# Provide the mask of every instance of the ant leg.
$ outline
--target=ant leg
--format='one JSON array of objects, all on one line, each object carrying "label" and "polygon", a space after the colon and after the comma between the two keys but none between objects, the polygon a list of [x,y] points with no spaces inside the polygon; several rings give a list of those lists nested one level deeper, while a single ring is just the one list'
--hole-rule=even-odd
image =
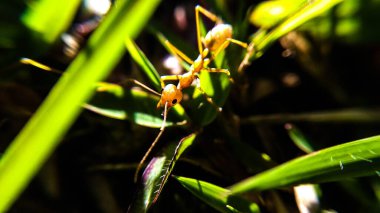
[{"label": "ant leg", "polygon": [[47,65],[45,65],[32,59],[28,58],[22,58],[18,61],[21,61],[19,62],[26,65],[30,65],[41,69],[46,71],[55,73],[62,74],[63,72],[57,69],[51,67]]},{"label": "ant leg", "polygon": [[164,108],[163,116],[164,116],[161,128],[159,133],[156,137],[147,151],[139,163],[135,172],[134,177],[134,181],[136,184],[138,177],[139,171],[140,171],[147,158],[159,140],[165,129],[166,123],[167,114],[168,102],[166,102]]},{"label": "ant leg", "polygon": [[250,65],[250,61],[249,60],[255,53],[254,43],[252,43],[254,42],[250,43],[247,49],[247,52],[243,60],[239,66],[238,71],[240,73],[242,73],[247,66]]},{"label": "ant leg", "polygon": [[167,40],[166,39],[165,43],[169,49],[172,54],[177,57],[180,61],[183,60],[189,64],[193,64],[194,63],[188,56],[178,49],[172,44]]},{"label": "ant leg", "polygon": [[207,101],[208,102],[220,112],[222,111],[222,108],[217,105],[212,99],[202,88],[200,82],[199,78],[197,81],[196,88],[197,89],[198,89],[205,98]]},{"label": "ant leg", "polygon": [[[196,17],[198,12],[198,15],[200,11],[204,16],[208,18],[212,21],[218,24],[223,22],[220,18],[211,12],[199,5],[198,4],[195,8],[196,12]],[[199,17],[199,15],[197,16]]]},{"label": "ant leg", "polygon": [[166,87],[165,86],[165,81],[176,81],[180,80],[181,76],[182,75],[164,75],[163,77],[162,75],[160,79],[162,88]]},{"label": "ant leg", "polygon": [[204,71],[212,73],[224,73],[228,76],[230,76],[230,71],[227,69],[211,68],[207,68],[209,69],[205,69],[201,70]]},{"label": "ant leg", "polygon": [[220,45],[216,51],[212,52],[211,56],[210,61],[214,59],[222,50],[226,49],[230,42],[231,41],[227,40],[223,42],[222,45]]},{"label": "ant leg", "polygon": [[202,13],[203,15],[211,20],[216,23],[222,23],[222,20],[220,19],[214,14],[210,12],[204,8],[198,5],[195,8],[195,13],[197,37],[197,41],[199,54],[202,54],[203,50],[201,32],[200,27],[201,23],[201,19],[200,18],[199,13]]},{"label": "ant leg", "polygon": [[229,41],[230,41],[230,42],[238,45],[245,49],[249,48],[248,47],[248,44],[244,42],[234,39],[230,38],[226,39]]},{"label": "ant leg", "polygon": [[234,81],[233,79],[230,75],[230,71],[228,69],[212,68],[209,68],[201,70],[204,71],[212,73],[222,73],[226,74],[229,78],[230,82],[233,83]]},{"label": "ant leg", "polygon": [[217,50],[212,53],[212,56],[210,60],[213,60],[222,50],[226,49],[229,44],[232,43],[236,44],[240,46],[245,49],[249,48],[248,47],[248,44],[244,42],[237,40],[236,39],[228,38],[227,40],[222,43],[223,44],[219,46]]}]

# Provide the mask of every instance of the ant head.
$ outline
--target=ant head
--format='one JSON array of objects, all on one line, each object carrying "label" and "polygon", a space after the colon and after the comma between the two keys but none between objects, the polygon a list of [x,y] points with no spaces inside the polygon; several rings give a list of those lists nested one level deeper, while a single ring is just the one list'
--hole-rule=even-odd
[{"label": "ant head", "polygon": [[207,33],[204,39],[204,45],[212,52],[218,49],[227,39],[232,38],[232,26],[228,24],[218,24]]},{"label": "ant head", "polygon": [[161,98],[157,106],[158,107],[164,107],[166,102],[167,102],[167,107],[169,108],[180,102],[182,99],[182,91],[175,86],[174,84],[169,84],[165,86],[162,91]]}]

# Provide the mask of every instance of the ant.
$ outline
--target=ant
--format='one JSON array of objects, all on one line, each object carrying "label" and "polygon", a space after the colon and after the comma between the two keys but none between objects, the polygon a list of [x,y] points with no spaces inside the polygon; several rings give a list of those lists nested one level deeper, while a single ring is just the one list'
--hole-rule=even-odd
[{"label": "ant", "polygon": [[[141,169],[150,153],[153,149],[163,133],[166,125],[167,113],[170,108],[181,102],[183,95],[182,90],[191,86],[195,80],[199,79],[199,73],[203,71],[213,73],[223,73],[230,77],[230,72],[226,69],[212,68],[208,67],[212,60],[222,51],[227,48],[230,43],[234,43],[245,49],[248,47],[247,43],[232,38],[232,26],[223,22],[223,20],[199,5],[195,7],[195,13],[197,37],[197,43],[199,55],[194,61],[168,41],[166,39],[165,44],[178,60],[183,60],[189,64],[191,64],[189,71],[181,75],[165,75],[160,78],[162,90],[161,94],[136,80],[130,80],[134,83],[160,97],[157,108],[163,108],[163,120],[160,131],[139,163],[134,175],[134,181],[137,182],[139,172]],[[202,37],[200,28],[201,22],[200,13],[215,23],[215,26],[207,33],[205,37]],[[58,73],[61,72],[28,58],[24,58],[19,61],[24,64],[28,64],[37,67],[46,71],[50,71]],[[209,96],[205,92],[198,83],[196,88],[205,96],[207,101],[221,111],[221,108],[217,106]],[[178,85],[164,83],[168,81],[178,81]]]},{"label": "ant", "polygon": [[[195,13],[197,37],[197,43],[199,55],[194,61],[191,59],[167,40],[164,42],[178,60],[183,60],[191,65],[188,72],[181,75],[165,75],[160,77],[162,91],[160,100],[157,105],[157,108],[164,108],[163,113],[163,122],[160,131],[138,165],[134,177],[134,181],[137,182],[138,174],[145,161],[156,144],[164,131],[167,114],[168,109],[181,102],[183,95],[182,90],[191,86],[195,80],[199,78],[198,74],[202,71],[216,73],[223,73],[230,76],[230,72],[226,69],[210,68],[208,66],[213,59],[223,50],[227,48],[230,43],[234,43],[246,49],[248,44],[232,38],[232,26],[223,22],[223,20],[199,5],[195,7]],[[207,33],[205,37],[201,37],[200,23],[201,25],[200,13],[215,23],[215,26]],[[204,91],[198,83],[196,88],[205,96],[206,100],[214,106],[220,111],[221,110]],[[170,84],[164,85],[166,81],[178,81],[178,85]]]}]

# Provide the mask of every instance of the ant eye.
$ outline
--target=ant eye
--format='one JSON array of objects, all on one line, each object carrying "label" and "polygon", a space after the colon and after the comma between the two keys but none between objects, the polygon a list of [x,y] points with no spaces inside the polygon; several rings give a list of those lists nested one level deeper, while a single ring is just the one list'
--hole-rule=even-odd
[{"label": "ant eye", "polygon": [[173,105],[177,103],[177,99],[174,99],[172,102]]}]

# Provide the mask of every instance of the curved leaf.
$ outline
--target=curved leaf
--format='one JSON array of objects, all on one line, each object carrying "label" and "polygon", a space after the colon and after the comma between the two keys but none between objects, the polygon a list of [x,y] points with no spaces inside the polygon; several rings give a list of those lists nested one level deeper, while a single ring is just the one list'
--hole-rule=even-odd
[{"label": "curved leaf", "polygon": [[130,54],[136,63],[142,68],[144,72],[153,84],[157,92],[161,90],[160,76],[155,68],[148,59],[138,46],[135,43],[131,38],[126,38],[125,43],[126,46]]},{"label": "curved leaf", "polygon": [[128,212],[146,212],[150,206],[154,204],[157,200],[173,169],[176,162],[185,150],[190,146],[191,146],[197,134],[192,134],[185,137],[175,146],[172,144],[166,148],[164,152],[161,156],[155,157],[152,159],[144,171],[140,185],[140,187],[135,200],[130,206]]},{"label": "curved leaf", "polygon": [[79,5],[80,5],[81,1],[77,0],[69,0],[64,3],[57,1],[43,0],[38,1],[33,1],[29,6],[22,18],[22,20],[25,25],[36,33],[38,33],[38,38],[49,44],[55,42],[59,37],[67,28],[71,22],[74,17]]},{"label": "curved leaf", "polygon": [[[249,49],[243,61],[240,66],[239,71],[241,72],[245,66],[247,64],[251,61],[262,56],[263,52],[270,46],[278,39],[287,33],[297,28],[306,22],[318,16],[327,11],[337,4],[344,0],[315,0],[305,6],[300,10],[291,15],[272,30],[264,35],[261,33],[255,34],[252,39]],[[259,40],[256,36],[260,36]],[[262,29],[258,31],[262,32]]]},{"label": "curved leaf", "polygon": [[380,167],[380,136],[375,136],[335,146],[318,151],[312,153],[295,159],[252,177],[246,179],[230,187],[232,193],[235,194],[251,191],[259,191],[276,188],[300,184],[301,183],[316,183],[340,180],[347,178],[377,174]]},{"label": "curved leaf", "polygon": [[288,132],[288,134],[289,136],[297,147],[302,150],[306,153],[310,153],[314,151],[315,150],[312,145],[309,141],[304,135],[297,127],[289,123],[285,125],[285,127]]},{"label": "curved leaf", "polygon": [[279,1],[264,1],[257,5],[253,12],[251,13],[250,18],[250,22],[255,25],[259,27],[267,29],[267,28],[271,28],[282,21],[287,17],[300,9],[309,2],[306,0],[281,0]]},{"label": "curved leaf", "polygon": [[176,179],[187,189],[193,194],[203,201],[217,210],[221,212],[260,212],[258,205],[256,203],[252,203],[240,197],[236,196],[229,196],[230,192],[229,190],[213,184],[195,179],[183,177],[179,177],[175,176]]}]

